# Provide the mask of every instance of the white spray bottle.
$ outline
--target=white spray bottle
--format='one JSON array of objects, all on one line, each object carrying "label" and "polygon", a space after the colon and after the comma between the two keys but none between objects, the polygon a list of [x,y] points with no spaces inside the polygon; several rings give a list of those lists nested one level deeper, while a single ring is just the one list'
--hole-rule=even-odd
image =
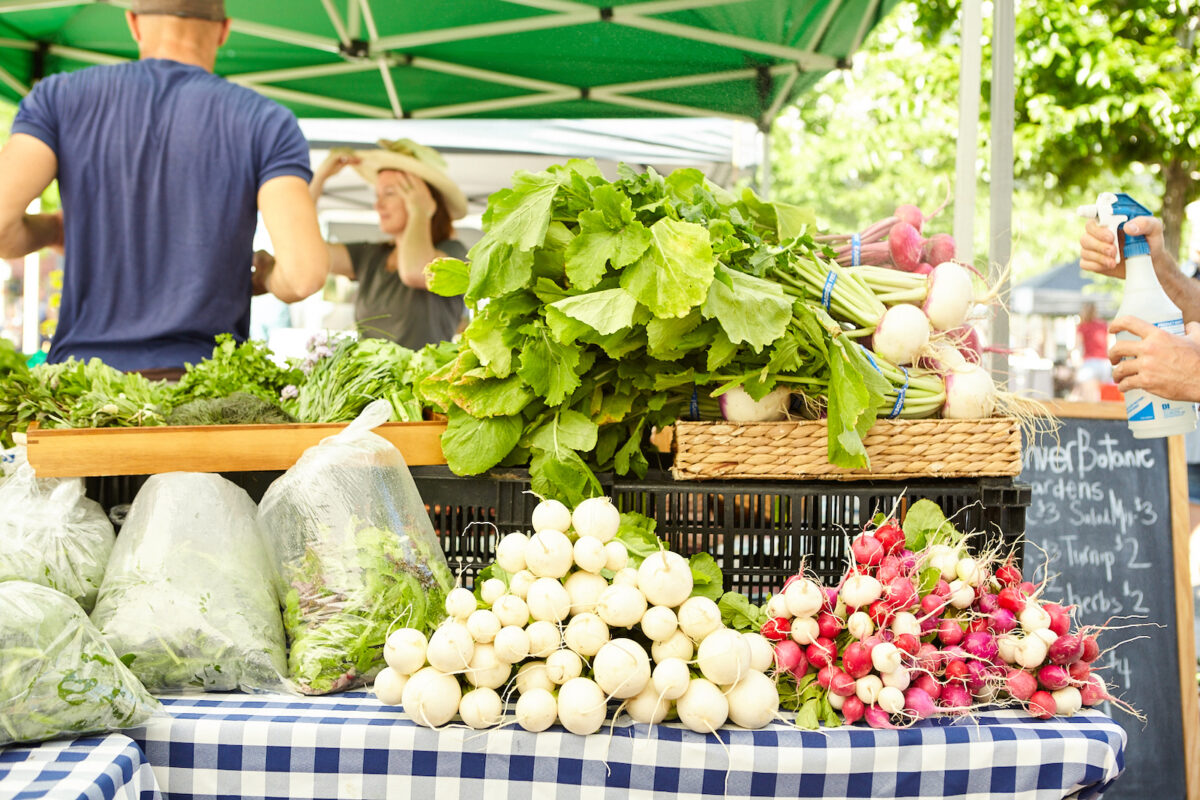
[{"label": "white spray bottle", "polygon": [[[1183,335],[1185,331],[1181,312],[1165,293],[1157,279],[1149,252],[1149,245],[1144,237],[1125,234],[1124,253],[1126,268],[1125,292],[1117,313],[1142,319],[1172,334]],[[1142,390],[1132,390],[1124,393],[1128,423],[1134,438],[1153,438],[1190,433],[1198,423],[1195,403],[1167,400]],[[1095,206],[1084,206],[1079,209],[1080,215],[1097,220],[1112,231],[1115,237],[1126,221],[1139,216],[1150,216],[1151,212],[1124,193],[1101,193]],[[1137,339],[1132,333],[1121,332],[1117,339]]]}]

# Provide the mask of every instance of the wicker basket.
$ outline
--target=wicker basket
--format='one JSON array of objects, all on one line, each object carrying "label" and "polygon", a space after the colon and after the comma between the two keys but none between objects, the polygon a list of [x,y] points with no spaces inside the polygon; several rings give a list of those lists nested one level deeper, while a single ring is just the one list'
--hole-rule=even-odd
[{"label": "wicker basket", "polygon": [[1021,442],[1019,422],[1010,416],[973,420],[879,420],[863,439],[869,456],[870,468],[851,470],[831,465],[828,460],[826,423],[822,420],[751,423],[704,422],[678,422],[675,426],[675,457],[672,472],[676,479],[704,480],[717,478],[859,480],[928,477],[968,477],[1015,476],[1021,472]]}]

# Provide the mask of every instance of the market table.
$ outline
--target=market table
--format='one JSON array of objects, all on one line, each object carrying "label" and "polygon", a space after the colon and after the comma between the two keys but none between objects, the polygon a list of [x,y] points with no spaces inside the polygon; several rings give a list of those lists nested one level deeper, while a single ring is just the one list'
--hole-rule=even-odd
[{"label": "market table", "polygon": [[800,731],[778,722],[763,730],[721,729],[719,737],[697,734],[674,725],[648,727],[625,721],[596,735],[581,738],[558,727],[533,735],[512,725],[482,733],[457,726],[433,731],[413,724],[399,708],[383,706],[368,693],[354,692],[328,697],[302,698],[272,695],[214,694],[163,699],[167,714],[126,733],[142,747],[167,800],[225,797],[288,798],[432,798],[565,797],[782,797],[1029,798],[1098,797],[1122,771],[1125,734],[1117,724],[1099,712],[1088,711],[1071,718],[1041,721],[1013,711],[997,710],[977,715],[974,722],[941,720],[898,731],[879,731],[859,726],[823,731]]},{"label": "market table", "polygon": [[140,747],[127,736],[117,733],[104,736],[97,736],[25,746],[16,745],[0,748],[0,798],[15,800],[32,800],[36,798],[49,798],[53,800],[158,800],[162,797],[149,763]]}]

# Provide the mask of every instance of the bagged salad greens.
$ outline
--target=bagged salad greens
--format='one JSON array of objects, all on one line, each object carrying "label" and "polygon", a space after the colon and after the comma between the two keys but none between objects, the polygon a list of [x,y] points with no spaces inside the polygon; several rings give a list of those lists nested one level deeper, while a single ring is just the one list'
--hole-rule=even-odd
[{"label": "bagged salad greens", "polygon": [[115,650],[149,689],[157,693],[242,690],[277,691],[285,689],[286,660],[282,622],[273,580],[274,571],[257,524],[257,506],[244,490],[216,474],[175,472],[151,476],[139,490],[115,546],[92,619]]},{"label": "bagged salad greens", "polygon": [[100,505],[85,496],[84,481],[79,478],[37,478],[32,467],[24,459],[24,448],[13,448],[14,468],[11,475],[0,484],[0,580],[26,580],[53,588],[72,598],[87,612],[94,606],[115,537],[114,528]]},{"label": "bagged salad greens", "polygon": [[0,746],[15,742],[37,742],[61,736],[76,736],[138,726],[158,710],[159,706],[117,656],[74,600],[55,590],[28,581],[0,581]]},{"label": "bagged salad greens", "polygon": [[343,431],[308,449],[296,464],[270,486],[259,506],[259,518],[276,563],[289,649],[288,674],[299,690],[312,695],[337,691],[368,681],[383,665],[383,645],[389,631],[397,627],[431,628],[444,614],[444,596],[453,586],[453,578],[423,503],[400,452],[371,429],[388,420],[391,410],[388,400],[376,400]]}]

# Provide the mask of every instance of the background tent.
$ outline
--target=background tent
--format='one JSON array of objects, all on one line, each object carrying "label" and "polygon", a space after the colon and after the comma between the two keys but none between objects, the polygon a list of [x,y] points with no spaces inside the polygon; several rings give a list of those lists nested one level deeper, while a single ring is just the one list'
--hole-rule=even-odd
[{"label": "background tent", "polygon": [[1012,289],[1009,305],[1012,314],[1051,316],[1071,316],[1079,314],[1084,302],[1095,302],[1100,317],[1111,318],[1115,313],[1120,299],[1103,290],[1100,284],[1081,270],[1079,259],[1057,265],[1048,271],[1016,284]]}]

